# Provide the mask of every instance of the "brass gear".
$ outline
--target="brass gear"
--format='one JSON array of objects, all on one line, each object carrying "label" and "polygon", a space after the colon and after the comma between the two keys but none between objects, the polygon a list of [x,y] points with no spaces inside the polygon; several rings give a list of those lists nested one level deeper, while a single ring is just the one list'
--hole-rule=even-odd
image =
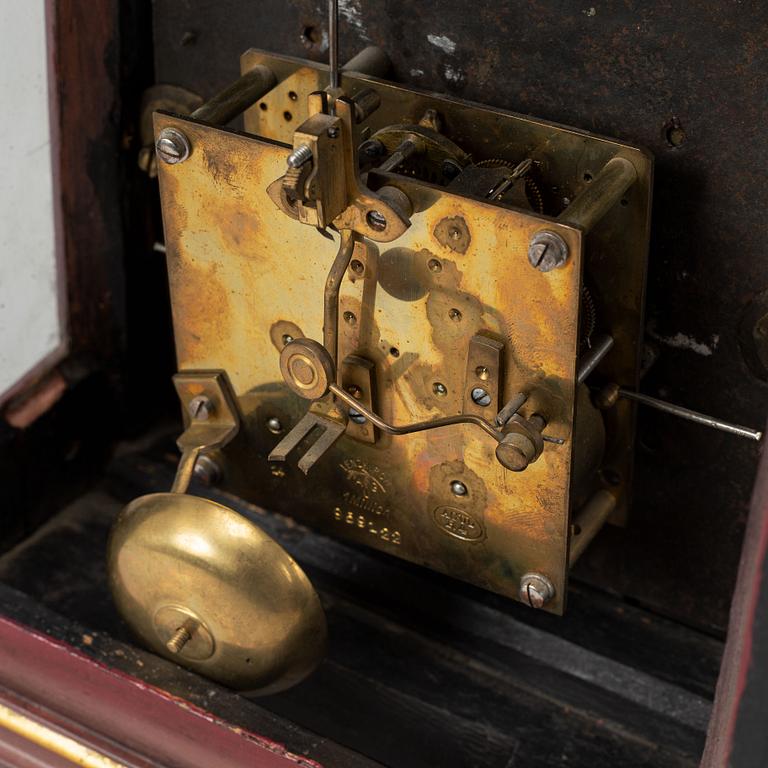
[{"label": "brass gear", "polygon": [[[525,192],[531,206],[537,213],[544,214],[544,206],[542,194],[538,185],[529,173],[523,176],[525,184]],[[515,165],[508,161],[500,158],[490,158],[475,163],[476,166],[482,168],[506,168],[513,170]]]}]

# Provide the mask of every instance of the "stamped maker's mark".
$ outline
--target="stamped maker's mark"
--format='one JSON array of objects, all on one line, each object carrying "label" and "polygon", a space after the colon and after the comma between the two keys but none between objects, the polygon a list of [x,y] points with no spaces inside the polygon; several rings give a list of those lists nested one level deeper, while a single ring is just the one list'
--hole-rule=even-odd
[{"label": "stamped maker's mark", "polygon": [[446,505],[442,505],[435,508],[432,513],[433,519],[437,526],[451,536],[464,541],[476,541],[482,538],[484,533],[481,523],[470,513],[459,508]]}]

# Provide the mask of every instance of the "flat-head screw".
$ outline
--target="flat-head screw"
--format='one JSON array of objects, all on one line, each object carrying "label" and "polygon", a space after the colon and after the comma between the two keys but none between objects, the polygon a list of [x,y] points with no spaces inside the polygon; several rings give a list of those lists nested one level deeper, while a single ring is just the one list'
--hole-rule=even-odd
[{"label": "flat-head screw", "polygon": [[520,585],[519,594],[521,601],[533,608],[540,609],[550,601],[555,595],[555,588],[549,578],[542,574],[538,573],[527,573],[522,577]]},{"label": "flat-head screw", "polygon": [[199,395],[192,398],[188,404],[188,411],[190,416],[193,420],[202,421],[207,420],[210,416],[213,410],[213,404],[209,397],[205,395]]},{"label": "flat-head screw", "polygon": [[188,139],[182,132],[175,128],[168,127],[161,130],[155,145],[156,154],[164,163],[173,165],[182,162],[188,158],[191,152],[191,147]]},{"label": "flat-head screw", "polygon": [[528,258],[531,265],[543,272],[547,272],[565,265],[569,256],[568,246],[561,236],[554,232],[543,230],[535,234],[530,241],[528,252]]}]

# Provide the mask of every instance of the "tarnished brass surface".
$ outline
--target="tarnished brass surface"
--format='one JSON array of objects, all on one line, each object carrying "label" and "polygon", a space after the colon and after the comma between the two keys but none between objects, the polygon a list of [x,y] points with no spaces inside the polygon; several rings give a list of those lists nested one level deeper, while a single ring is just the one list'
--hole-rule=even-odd
[{"label": "tarnished brass surface", "polygon": [[[371,134],[397,123],[417,123],[431,109],[439,114],[444,131],[481,165],[504,157],[516,162],[526,156],[540,164],[544,176],[557,180],[557,189],[542,190],[559,205],[559,214],[586,189],[609,161],[618,156],[632,162],[638,178],[618,205],[606,214],[598,227],[590,234],[588,251],[592,293],[606,298],[599,305],[602,323],[616,339],[616,347],[598,369],[598,375],[636,389],[643,322],[645,275],[649,240],[653,159],[643,150],[601,136],[488,106],[440,96],[343,70],[340,84],[351,97],[364,88],[374,88],[381,98],[381,105],[365,123]],[[245,115],[245,130],[271,140],[290,144],[293,131],[306,116],[306,96],[327,84],[327,65],[252,49],[241,56],[241,71],[264,64],[274,71],[280,83]],[[635,405],[622,400],[606,416],[609,436],[605,477],[618,502],[610,521],[621,524],[626,521],[631,483]]]},{"label": "tarnished brass surface", "polygon": [[[340,436],[306,478],[293,461],[270,463],[266,458],[281,438],[266,427],[275,418],[287,433],[306,414],[307,404],[287,389],[280,371],[280,352],[290,338],[323,339],[323,287],[339,246],[277,209],[266,188],[284,172],[288,153],[293,131],[306,117],[307,95],[325,84],[324,67],[253,51],[243,57],[243,70],[260,63],[274,70],[279,84],[246,114],[246,128],[264,138],[234,133],[170,115],[156,115],[156,132],[171,126],[185,133],[193,150],[185,162],[161,168],[160,177],[179,368],[227,370],[243,414],[243,428],[222,453],[227,489],[322,528],[518,599],[522,575],[541,572],[553,583],[554,595],[544,609],[562,613],[567,579],[573,455],[580,450],[573,432],[585,239],[580,229],[557,217],[615,155],[626,159],[636,169],[637,181],[591,232],[588,247],[591,284],[600,301],[601,323],[616,339],[615,349],[599,364],[598,373],[632,387],[636,377],[652,167],[648,156],[626,145],[494,109],[418,93],[358,75],[342,76],[348,95],[370,86],[381,96],[381,105],[364,123],[370,133],[393,124],[416,125],[429,109],[437,111],[448,135],[474,158],[509,157],[512,165],[528,156],[559,185],[546,196],[560,201],[549,216],[463,195],[393,173],[370,172],[366,183],[374,192],[386,185],[405,194],[413,207],[410,228],[393,242],[358,242],[341,284],[337,360],[359,357],[371,363],[376,412],[390,424],[407,424],[466,412],[469,348],[478,334],[495,342],[501,364],[493,403],[504,403],[520,391],[529,394],[520,417],[543,416],[544,435],[564,440],[562,444],[545,443],[541,456],[521,473],[507,471],[495,460],[495,440],[469,424],[403,436],[379,433],[373,443]],[[578,493],[589,494],[609,478],[621,515],[625,509],[632,439],[632,407],[622,401],[607,415],[610,464]],[[528,263],[528,243],[542,229],[557,234],[567,245],[569,257],[563,266],[544,273]]]},{"label": "tarnished brass surface", "polygon": [[[151,650],[231,687],[257,694],[273,693],[294,685],[313,670],[326,651],[326,626],[322,606],[310,582],[295,561],[259,527],[227,507],[202,498],[175,493],[159,493],[139,498],[124,508],[115,525],[109,543],[110,584],[116,604],[131,628]],[[185,629],[190,637],[178,637],[179,629]],[[177,635],[176,645],[169,642]]]}]

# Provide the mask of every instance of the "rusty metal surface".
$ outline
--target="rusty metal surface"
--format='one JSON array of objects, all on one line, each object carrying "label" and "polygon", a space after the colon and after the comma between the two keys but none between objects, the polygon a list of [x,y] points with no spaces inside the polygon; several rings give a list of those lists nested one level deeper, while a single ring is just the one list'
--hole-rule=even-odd
[{"label": "rusty metal surface", "polygon": [[[390,245],[369,243],[356,250],[357,271],[350,269],[341,291],[339,359],[358,354],[374,363],[380,414],[391,423],[407,423],[462,412],[470,340],[480,331],[504,345],[510,354],[502,366],[503,401],[518,391],[532,392],[520,415],[547,414],[547,432],[566,443],[548,446],[542,458],[522,475],[504,471],[493,459],[494,442],[461,428],[394,438],[382,435],[374,445],[341,440],[305,479],[291,464],[267,464],[265,456],[279,440],[265,425],[275,418],[288,430],[297,420],[303,408],[281,382],[278,354],[292,333],[275,333],[275,328],[294,328],[311,338],[322,338],[322,285],[335,248],[315,231],[280,213],[265,191],[284,166],[286,148],[178,118],[158,114],[156,132],[172,126],[186,134],[193,148],[189,160],[160,170],[179,369],[224,369],[229,373],[245,414],[246,430],[224,454],[226,486],[249,498],[292,514],[319,527],[517,598],[522,573],[545,572],[556,586],[548,611],[560,612],[565,604],[576,361],[578,355],[583,243],[578,230],[550,218],[459,196],[391,173],[369,177],[369,184],[397,186],[413,202],[412,228]],[[606,371],[631,386],[636,374],[651,163],[642,152],[588,135],[461,102],[450,102],[356,76],[344,78],[351,91],[375,86],[383,105],[369,122],[371,131],[394,122],[415,123],[426,110],[436,109],[450,131],[477,154],[533,155],[565,189],[579,191],[617,151],[637,165],[640,182],[592,238],[591,259],[598,268],[597,282],[623,286],[604,316],[622,343]],[[543,226],[563,236],[572,254],[564,268],[543,274],[528,264],[527,243]],[[284,138],[284,128],[257,118],[276,111],[274,101],[263,111],[264,98],[245,121],[271,138]],[[298,105],[316,85],[311,69],[302,67],[290,82]],[[631,408],[620,412],[613,438],[620,445],[631,446]],[[279,72],[285,61],[266,54],[249,51],[243,68],[266,63]],[[627,451],[614,451],[622,472],[612,484],[627,490]],[[469,492],[457,497],[450,488],[458,480]]]},{"label": "rusty metal surface", "polygon": [[[735,326],[753,297],[767,287],[762,216],[768,197],[761,170],[768,159],[759,135],[768,115],[765,79],[768,51],[768,6],[756,0],[739,3],[699,0],[686,3],[567,3],[557,0],[511,5],[479,0],[469,14],[463,3],[362,0],[346,5],[341,19],[342,61],[370,42],[384,47],[394,62],[394,80],[582,127],[643,145],[657,156],[651,255],[649,267],[649,338],[657,353],[655,366],[644,382],[645,391],[736,421],[760,423],[765,413],[766,385],[752,376],[742,359]],[[579,565],[579,574],[698,626],[725,628],[758,448],[645,410],[640,413],[634,508],[627,534],[613,529],[599,536]],[[154,4],[157,78],[210,95],[239,74],[234,58],[251,46],[321,60],[326,54],[323,44],[324,11],[307,0],[262,2],[257,13],[245,0],[171,2],[159,0]]]}]

